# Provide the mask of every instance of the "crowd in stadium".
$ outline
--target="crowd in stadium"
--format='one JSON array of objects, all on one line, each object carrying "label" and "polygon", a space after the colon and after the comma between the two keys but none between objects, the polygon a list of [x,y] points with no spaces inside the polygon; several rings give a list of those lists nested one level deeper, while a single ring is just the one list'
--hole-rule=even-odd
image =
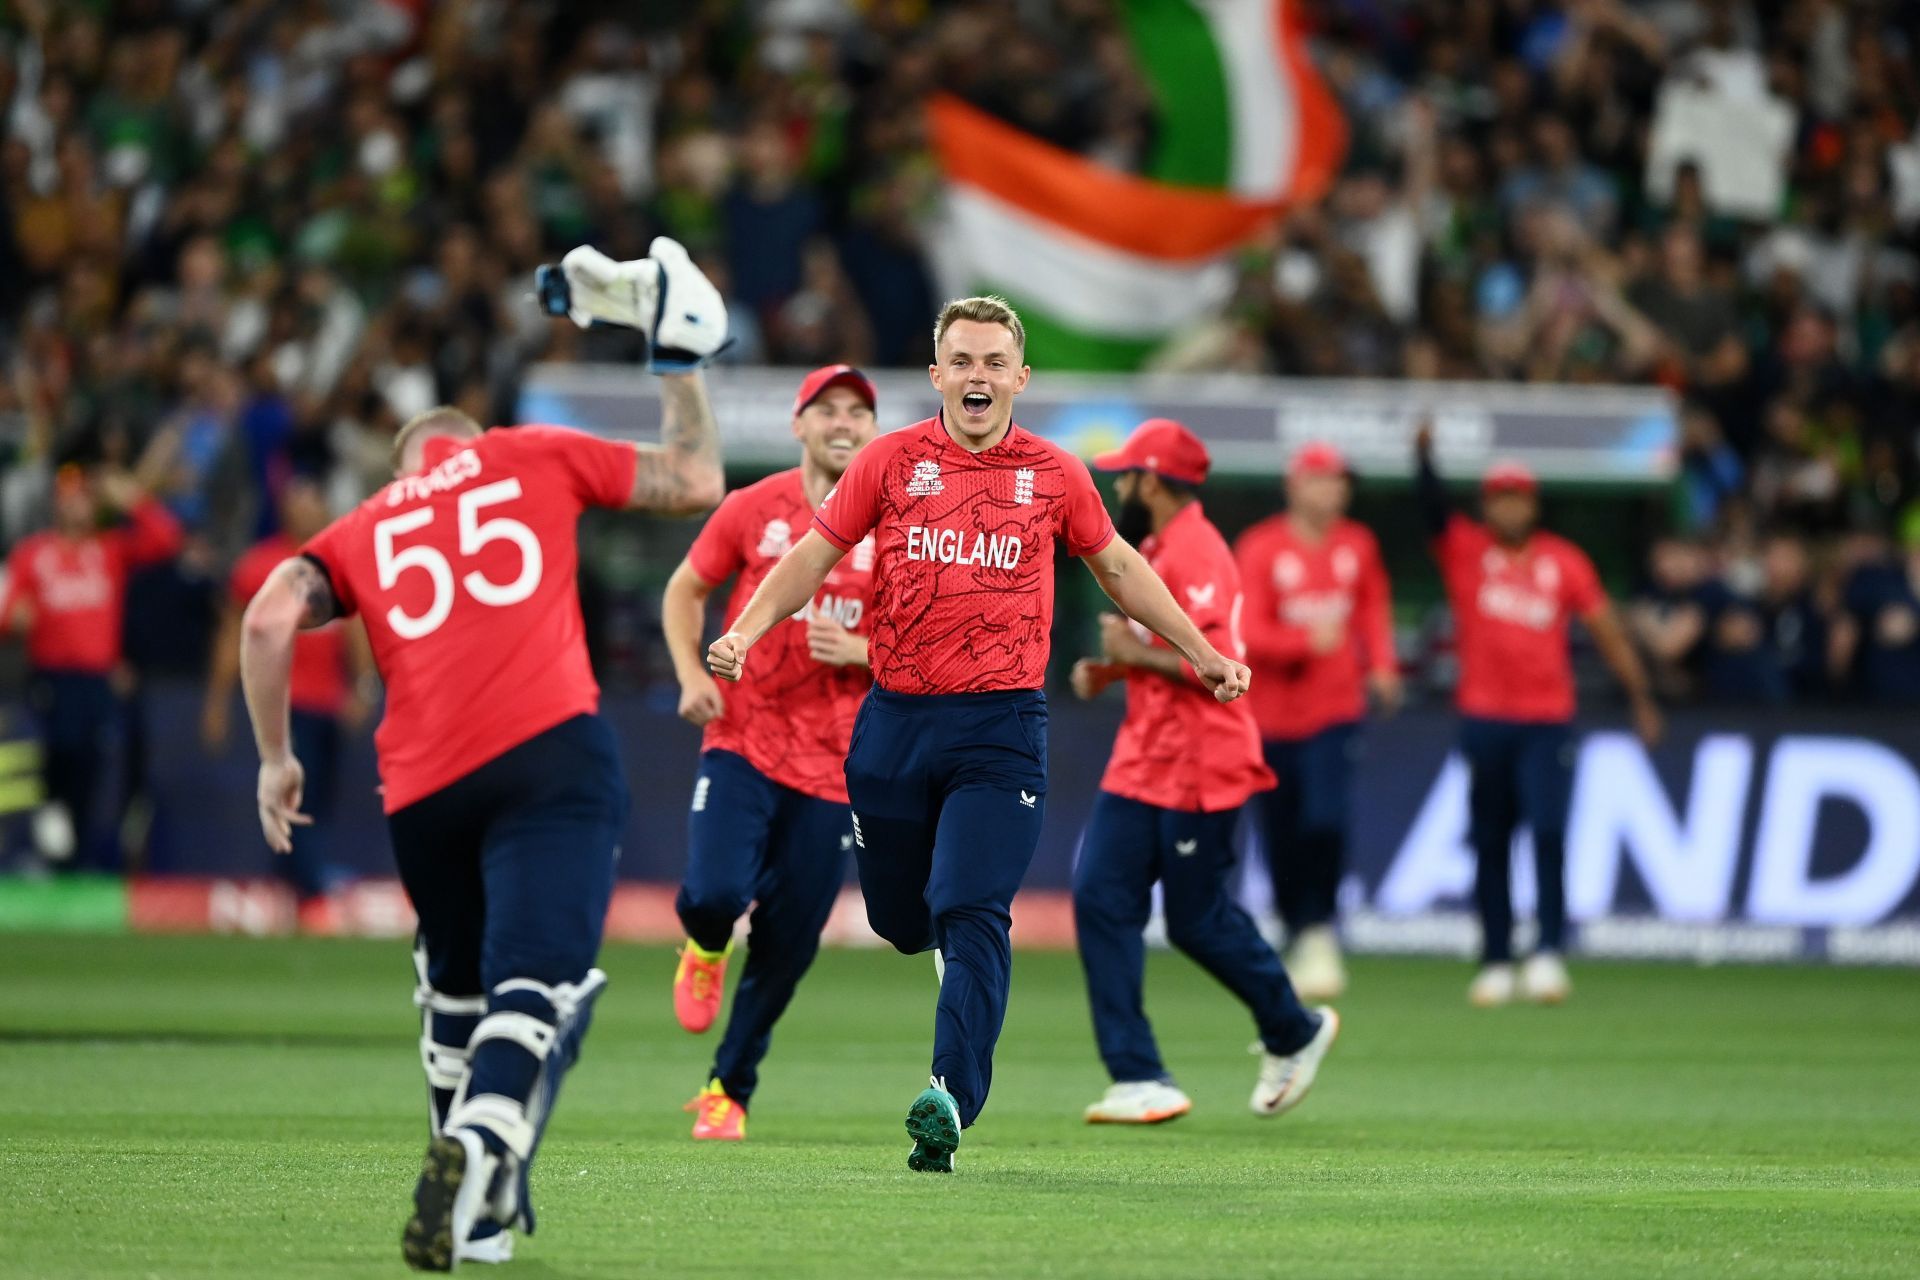
[{"label": "crowd in stadium", "polygon": [[[1104,0],[799,0],[698,6],[445,0],[123,0],[114,4],[15,0],[4,33],[0,186],[0,430],[9,456],[0,489],[0,530],[9,544],[46,522],[56,469],[73,462],[133,473],[185,526],[182,576],[216,582],[247,545],[274,529],[288,476],[319,477],[336,510],[386,475],[396,424],[443,400],[491,421],[511,420],[519,375],[532,360],[630,359],[621,341],[551,323],[526,302],[533,266],[583,241],[634,258],[657,231],[679,236],[728,295],[740,362],[918,364],[938,295],[927,249],[938,186],[915,104],[939,84],[1061,145],[1128,167],[1151,142],[1155,112]],[[1228,313],[1154,357],[1164,370],[1451,379],[1660,382],[1682,398],[1684,479],[1673,536],[1654,545],[1632,622],[1670,697],[1920,699],[1920,63],[1895,4],[1797,0],[1317,0],[1297,6],[1353,133],[1348,163],[1327,201],[1298,211],[1249,251]],[[1691,159],[1652,184],[1647,161],[1660,93],[1672,84],[1792,109],[1779,206],[1763,224],[1713,208]]]}]

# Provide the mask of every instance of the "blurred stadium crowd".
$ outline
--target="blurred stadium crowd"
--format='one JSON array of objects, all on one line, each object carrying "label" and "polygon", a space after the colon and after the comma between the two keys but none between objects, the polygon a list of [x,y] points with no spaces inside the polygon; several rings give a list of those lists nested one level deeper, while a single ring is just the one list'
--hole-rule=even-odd
[{"label": "blurred stadium crowd", "polygon": [[[278,497],[292,475],[320,478],[337,510],[381,480],[397,423],[440,400],[509,421],[530,361],[630,359],[622,340],[549,322],[526,303],[532,267],[583,241],[631,258],[659,231],[682,238],[730,297],[741,362],[918,364],[937,295],[929,248],[939,186],[915,104],[939,85],[1062,145],[1128,168],[1151,144],[1155,113],[1107,0],[769,0],[766,4],[504,0],[9,0],[0,59],[0,352],[0,532],[9,544],[46,522],[54,472],[67,462],[132,473],[174,512],[187,538],[171,581],[138,595],[129,630],[187,630],[182,662],[201,656],[227,566],[277,522]],[[1632,619],[1669,695],[1771,702],[1850,695],[1920,701],[1920,74],[1910,5],[1887,0],[1310,0],[1297,7],[1354,133],[1348,165],[1331,194],[1249,249],[1228,313],[1158,354],[1155,368],[1296,375],[1665,383],[1684,403],[1684,476],[1671,535],[1654,543]],[[1714,207],[1691,159],[1648,181],[1659,96],[1674,84],[1793,109],[1777,209],[1751,220]]]}]

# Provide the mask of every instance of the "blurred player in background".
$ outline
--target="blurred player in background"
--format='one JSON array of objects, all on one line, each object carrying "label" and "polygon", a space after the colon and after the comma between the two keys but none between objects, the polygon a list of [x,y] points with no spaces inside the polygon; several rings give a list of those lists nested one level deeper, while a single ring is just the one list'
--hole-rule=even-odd
[{"label": "blurred player in background", "polygon": [[1234,549],[1247,604],[1243,622],[1249,664],[1257,676],[1249,699],[1277,785],[1264,799],[1264,843],[1278,910],[1289,937],[1288,969],[1303,999],[1332,999],[1345,990],[1346,974],[1334,922],[1350,830],[1351,776],[1369,686],[1383,711],[1395,711],[1404,697],[1393,642],[1389,584],[1376,539],[1366,527],[1345,517],[1351,491],[1345,459],[1329,444],[1314,441],[1298,450],[1288,466],[1286,511],[1247,528]]},{"label": "blurred player in background", "polygon": [[728,1025],[702,1091],[693,1101],[695,1139],[743,1139],[747,1112],[772,1030],[812,961],[839,889],[853,836],[843,767],[855,714],[870,684],[865,627],[874,552],[869,538],[830,570],[819,594],[796,616],[774,626],[761,659],[725,696],[706,669],[701,643],[707,598],[717,585],[738,574],[727,608],[729,626],[759,584],[809,526],[815,509],[875,432],[875,389],[866,375],[843,363],[817,369],[804,379],[795,399],[791,430],[802,447],[802,464],[727,495],[674,573],[663,600],[663,630],[681,688],[680,715],[706,730],[689,820],[688,865],[675,906],[688,935],[674,979],[675,1016],[689,1032],[705,1032],[718,1015],[735,922],[753,904],[746,963]]},{"label": "blurred player in background", "polygon": [[[178,520],[123,472],[91,474],[71,464],[55,473],[52,527],[19,540],[8,557],[5,599],[0,602],[0,629],[26,635],[30,702],[41,725],[45,801],[34,822],[35,844],[49,861],[109,868],[117,863],[99,822],[97,796],[121,722],[123,613],[129,577],[135,570],[173,557],[183,544]],[[102,528],[102,516],[113,516],[113,524]]]},{"label": "blurred player in background", "polygon": [[[1168,938],[1238,997],[1254,1015],[1264,1052],[1251,1106],[1258,1115],[1278,1115],[1304,1098],[1340,1023],[1333,1009],[1304,1009],[1278,957],[1232,895],[1230,882],[1237,860],[1233,837],[1246,800],[1273,786],[1248,700],[1221,704],[1178,651],[1114,614],[1101,618],[1103,657],[1076,663],[1072,686],[1081,698],[1092,698],[1117,679],[1127,682],[1127,709],[1082,840],[1073,886],[1075,922],[1100,1054],[1114,1084],[1084,1112],[1089,1123],[1157,1123],[1185,1114],[1192,1105],[1165,1068],[1143,1007],[1144,942],[1153,886],[1160,883]],[[1094,459],[1096,469],[1120,473],[1118,532],[1139,549],[1207,640],[1219,651],[1240,655],[1241,584],[1231,553],[1196,496],[1211,466],[1204,444],[1179,423],[1157,418],[1139,425],[1120,450]]]},{"label": "blurred player in background", "polygon": [[716,504],[723,485],[717,430],[697,368],[723,344],[726,314],[719,296],[675,241],[656,239],[648,259],[617,264],[596,255],[584,274],[542,280],[543,304],[582,323],[640,320],[662,379],[663,445],[635,447],[552,426],[484,431],[457,409],[432,409],[407,422],[395,440],[397,479],[309,541],[300,556],[278,566],[245,612],[241,670],[261,760],[257,802],[269,846],[285,854],[303,814],[303,767],[290,748],[289,689],[297,630],[360,614],[387,689],[387,713],[376,737],[384,801],[400,876],[420,921],[415,957],[433,1130],[401,1248],[413,1268],[448,1271],[462,1259],[500,1260],[511,1250],[506,1228],[535,1229],[527,1176],[563,1076],[576,1060],[605,974],[595,966],[629,800],[613,733],[597,715],[598,690],[589,665],[576,583],[578,516],[590,506],[690,513]]},{"label": "blurred player in background", "polygon": [[[1558,1004],[1572,993],[1566,968],[1565,833],[1573,779],[1575,694],[1568,638],[1568,619],[1579,618],[1627,694],[1636,731],[1649,746],[1661,737],[1662,720],[1641,665],[1587,556],[1571,542],[1539,528],[1538,481],[1523,465],[1499,462],[1482,477],[1483,524],[1453,512],[1434,464],[1431,428],[1424,426],[1416,434],[1417,492],[1454,617],[1460,672],[1456,701],[1462,714],[1461,749],[1470,769],[1470,837],[1477,859],[1476,903],[1483,932],[1481,968],[1468,990],[1471,1003],[1485,1008],[1517,998]],[[1538,888],[1538,938],[1533,952],[1518,975],[1513,965],[1513,914],[1510,887],[1513,836],[1523,820],[1532,832]]]},{"label": "blurred player in background", "polygon": [[[326,935],[338,932],[341,922],[327,882],[327,825],[332,816],[343,737],[363,725],[372,711],[374,670],[363,626],[351,619],[300,632],[296,640],[289,690],[291,747],[304,769],[304,804],[316,824],[291,832],[292,852],[274,864],[296,895],[298,928],[304,933]],[[223,748],[229,735],[232,698],[239,680],[241,621],[245,608],[280,563],[299,554],[300,547],[327,525],[328,513],[323,487],[313,478],[296,475],[285,482],[279,501],[280,530],[254,545],[235,563],[209,661],[209,681],[202,713],[202,741],[210,751]]]},{"label": "blurred player in background", "polygon": [[909,1106],[910,1169],[950,1173],[962,1129],[976,1120],[989,1092],[993,1050],[1004,1020],[1011,967],[1010,904],[1038,843],[1047,785],[1045,676],[1052,619],[1054,542],[1083,559],[1121,610],[1170,640],[1222,702],[1245,693],[1247,670],[1219,653],[1191,622],[1144,559],[1116,534],[1084,462],[1012,423],[1013,401],[1029,380],[1020,318],[999,298],[972,298],[949,303],[936,322],[930,379],[943,398],[939,415],[882,437],[859,455],[816,513],[812,528],[766,579],[728,632],[709,646],[709,666],[724,679],[739,679],[751,647],[776,624],[806,605],[837,563],[871,534],[876,546],[870,649],[876,686],[861,706],[847,762],[857,860],[871,925],[903,954],[934,950],[944,973],[936,1014],[932,1082]]}]

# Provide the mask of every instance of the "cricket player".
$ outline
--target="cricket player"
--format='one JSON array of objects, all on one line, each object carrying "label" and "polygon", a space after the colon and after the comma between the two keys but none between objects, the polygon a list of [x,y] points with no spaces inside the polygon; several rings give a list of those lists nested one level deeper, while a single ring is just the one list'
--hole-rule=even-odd
[{"label": "cricket player", "polygon": [[1345,517],[1350,491],[1346,461],[1332,445],[1316,441],[1299,448],[1288,465],[1286,512],[1250,526],[1238,539],[1235,553],[1246,595],[1244,623],[1248,662],[1258,677],[1249,699],[1277,786],[1263,797],[1264,843],[1278,910],[1289,937],[1288,970],[1303,998],[1325,1000],[1340,996],[1348,981],[1334,923],[1350,828],[1351,775],[1369,688],[1383,711],[1395,711],[1404,697],[1393,642],[1390,588],[1377,542],[1367,527]]},{"label": "cricket player", "polygon": [[[1187,1113],[1192,1103],[1167,1072],[1143,1008],[1144,930],[1156,881],[1161,885],[1168,938],[1238,997],[1254,1015],[1264,1053],[1250,1107],[1261,1116],[1277,1115],[1303,1100],[1340,1025],[1334,1010],[1303,1008],[1277,955],[1232,896],[1235,828],[1247,799],[1275,785],[1262,756],[1250,700],[1221,704],[1178,651],[1114,615],[1103,616],[1101,660],[1083,659],[1073,668],[1073,689],[1082,698],[1094,697],[1116,679],[1126,682],[1127,708],[1081,846],[1073,884],[1075,922],[1099,1051],[1113,1084],[1084,1114],[1090,1123],[1159,1123]],[[1120,449],[1094,459],[1096,469],[1118,473],[1119,533],[1132,540],[1211,645],[1239,656],[1242,586],[1231,552],[1197,498],[1211,465],[1204,444],[1180,423],[1157,418],[1140,424]]]},{"label": "cricket player", "polygon": [[[171,558],[181,547],[184,533],[172,514],[125,473],[109,471],[95,475],[70,464],[56,472],[53,489],[53,527],[24,537],[8,555],[4,602],[0,600],[0,630],[25,633],[31,703],[42,727],[46,802],[34,820],[36,843],[48,859],[107,867],[114,859],[99,821],[97,791],[123,717],[115,680],[121,676],[123,620],[128,581],[134,570]],[[103,528],[100,518],[111,512],[115,523]]]},{"label": "cricket player", "polygon": [[[304,771],[304,804],[316,824],[293,831],[290,855],[275,860],[296,897],[299,931],[325,937],[342,928],[327,881],[327,825],[332,815],[336,775],[346,735],[363,725],[371,710],[372,662],[363,627],[356,621],[335,621],[297,635],[289,687],[291,746]],[[280,563],[299,554],[300,546],[327,525],[328,511],[322,486],[312,477],[296,476],[287,479],[279,498],[280,530],[255,544],[235,562],[210,658],[208,683],[202,711],[202,741],[216,751],[227,742],[233,694],[239,681],[241,620],[246,607]]]},{"label": "cricket player", "polygon": [[[1572,993],[1563,957],[1566,944],[1565,835],[1576,749],[1571,724],[1576,706],[1568,637],[1568,619],[1579,617],[1627,694],[1636,731],[1650,747],[1662,736],[1662,719],[1642,669],[1589,558],[1569,541],[1539,529],[1538,483],[1521,463],[1497,463],[1482,477],[1483,524],[1452,511],[1433,462],[1431,429],[1422,426],[1415,439],[1418,495],[1454,616],[1460,675],[1456,698],[1462,717],[1460,747],[1470,769],[1470,836],[1477,860],[1476,902],[1483,931],[1482,964],[1469,989],[1469,1000],[1480,1008],[1507,1004],[1519,996],[1539,1003],[1560,1003]],[[1510,876],[1513,836],[1523,819],[1532,830],[1538,887],[1538,941],[1523,969],[1515,974]]]},{"label": "cricket player", "polygon": [[431,409],[408,422],[396,438],[396,479],[276,568],[247,608],[242,629],[242,676],[259,752],[258,806],[268,845],[285,854],[301,824],[305,770],[290,748],[289,687],[296,632],[345,616],[362,616],[388,696],[376,740],[384,802],[399,873],[420,922],[415,957],[433,1130],[401,1246],[415,1269],[449,1271],[463,1258],[499,1260],[509,1251],[501,1228],[535,1229],[527,1176],[563,1075],[576,1060],[605,976],[595,965],[629,801],[613,733],[599,717],[577,593],[577,519],[587,506],[689,513],[714,506],[723,488],[717,431],[698,369],[723,343],[723,302],[675,241],[658,238],[646,259],[620,264],[577,250],[541,284],[543,304],[582,323],[634,323],[647,335],[664,402],[663,445],[635,447],[548,425],[484,431],[456,409]]},{"label": "cricket player", "polygon": [[685,1030],[702,1034],[718,1017],[735,921],[753,903],[746,963],[726,1030],[702,1090],[692,1101],[695,1140],[743,1140],[747,1113],[773,1029],[817,953],[819,936],[837,897],[853,835],[843,766],[857,709],[869,686],[866,627],[874,549],[870,538],[831,568],[820,591],[799,614],[776,624],[752,670],[724,695],[706,669],[701,641],[707,596],[721,583],[738,575],[727,609],[728,624],[809,524],[816,508],[875,433],[875,391],[870,379],[847,364],[817,368],[803,380],[794,401],[792,431],[802,450],[801,464],[727,495],[669,581],[663,603],[663,630],[681,687],[680,715],[706,729],[689,818],[688,864],[676,905],[687,934],[672,986],[676,1016]]},{"label": "cricket player", "polygon": [[1121,610],[1167,640],[1191,662],[1202,684],[1223,702],[1243,695],[1249,678],[1245,666],[1220,654],[1186,615],[1141,555],[1116,535],[1084,462],[1013,423],[1013,402],[1029,381],[1021,320],[1002,299],[978,296],[950,302],[936,320],[930,379],[943,401],[938,415],[881,437],[860,453],[814,516],[812,527],[760,586],[732,627],[709,647],[709,669],[729,681],[740,678],[752,648],[775,624],[806,605],[839,561],[871,533],[876,547],[870,645],[875,687],[861,706],[846,763],[857,859],[870,922],[880,936],[908,955],[934,948],[945,970],[936,1011],[931,1083],[909,1108],[910,1169],[950,1173],[962,1130],[976,1120],[989,1092],[993,1049],[1003,1023],[1011,968],[1009,905],[1036,848],[1047,794],[1045,675],[1052,618],[1054,542],[1083,559]]}]

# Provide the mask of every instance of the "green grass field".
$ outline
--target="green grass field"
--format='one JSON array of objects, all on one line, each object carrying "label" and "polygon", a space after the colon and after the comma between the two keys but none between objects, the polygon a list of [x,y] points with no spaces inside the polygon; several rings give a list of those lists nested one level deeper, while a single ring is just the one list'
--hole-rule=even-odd
[{"label": "green grass field", "polygon": [[[934,987],[930,964],[879,952],[827,952],[779,1032],[744,1146],[693,1145],[679,1105],[700,1082],[711,1042],[681,1033],[668,1006],[669,952],[615,947],[604,962],[614,978],[535,1175],[542,1230],[502,1273],[529,1277],[1226,1276],[1920,1276],[1920,978],[1909,972],[1588,965],[1575,1002],[1560,1010],[1469,1011],[1460,964],[1363,960],[1344,1008],[1347,1029],[1306,1105],[1278,1121],[1248,1114],[1250,1025],[1233,1001],[1177,956],[1152,958],[1149,996],[1165,1051],[1197,1105],[1189,1118],[1147,1131],[1081,1125],[1078,1112],[1103,1086],[1072,956],[1020,955],[993,1098],[952,1179],[908,1173],[901,1115],[924,1081]],[[400,943],[0,936],[0,1276],[338,1277],[404,1274],[396,1245],[425,1132],[408,956]]]}]

